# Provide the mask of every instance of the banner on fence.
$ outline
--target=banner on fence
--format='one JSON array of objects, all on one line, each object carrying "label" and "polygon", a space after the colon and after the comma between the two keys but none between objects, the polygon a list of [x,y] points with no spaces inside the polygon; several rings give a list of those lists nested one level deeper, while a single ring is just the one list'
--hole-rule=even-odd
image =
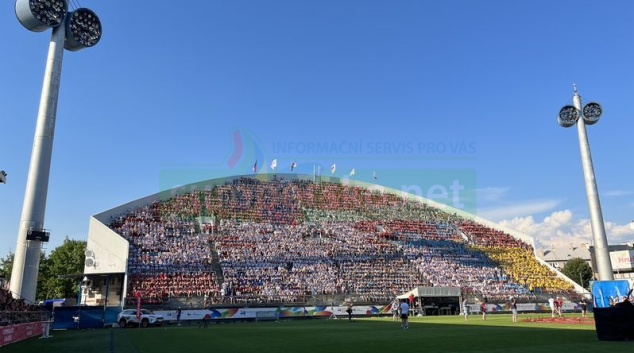
[{"label": "banner on fence", "polygon": [[0,328],[0,347],[5,345],[23,340],[29,338],[43,334],[43,322],[31,322],[33,323],[16,324],[14,325],[4,326]]}]

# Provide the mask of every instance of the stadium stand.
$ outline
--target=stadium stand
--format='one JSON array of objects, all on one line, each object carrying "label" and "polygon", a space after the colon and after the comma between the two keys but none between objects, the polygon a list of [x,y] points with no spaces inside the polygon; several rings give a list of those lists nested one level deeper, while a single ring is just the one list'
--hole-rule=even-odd
[{"label": "stadium stand", "polygon": [[5,326],[22,323],[44,321],[49,315],[47,311],[39,306],[26,303],[23,299],[14,299],[10,291],[0,287],[0,326]]},{"label": "stadium stand", "polygon": [[554,271],[536,260],[531,246],[507,234],[428,205],[396,195],[338,183],[277,179],[266,181],[242,176],[207,190],[196,190],[133,209],[112,219],[108,226],[129,241],[128,276],[128,297],[134,297],[135,292],[159,303],[167,298],[182,297],[205,298],[205,303],[242,302],[301,302],[318,295],[353,294],[362,301],[390,301],[398,294],[417,286],[458,286],[465,295],[486,297],[491,299],[515,296],[528,301],[533,294],[528,288],[542,292],[566,293],[572,289],[569,283],[557,277]]}]

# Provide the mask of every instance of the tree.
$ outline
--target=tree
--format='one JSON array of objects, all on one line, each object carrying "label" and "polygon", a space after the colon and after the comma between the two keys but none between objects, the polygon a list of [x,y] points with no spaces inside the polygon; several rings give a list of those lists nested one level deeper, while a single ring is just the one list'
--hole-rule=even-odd
[{"label": "tree", "polygon": [[[0,259],[0,278],[4,278],[8,283],[11,279],[13,268],[15,254],[11,252],[4,258]],[[41,251],[40,256],[40,267],[46,261],[46,257],[44,251]],[[39,282],[39,275],[38,277],[38,284]]]},{"label": "tree", "polygon": [[[79,275],[83,273],[86,247],[86,241],[72,240],[66,237],[62,245],[52,250],[49,257],[42,251],[40,255],[40,267],[38,273],[38,280],[36,292],[36,299],[43,300],[54,298],[77,298],[78,288],[77,278],[69,277],[59,277],[66,275]],[[14,253],[10,253],[4,258],[0,259],[0,277],[4,277],[8,281],[10,281],[13,267],[14,257]]]},{"label": "tree", "polygon": [[593,278],[593,272],[590,266],[585,259],[578,258],[573,258],[568,260],[562,270],[562,273],[578,284],[585,288],[589,287],[589,283]]},{"label": "tree", "polygon": [[41,264],[38,279],[37,298],[42,300],[54,298],[68,298],[77,297],[78,289],[78,285],[77,278],[69,277],[60,277],[67,275],[80,275],[83,273],[85,257],[86,241],[76,240],[72,240],[66,237],[62,245],[52,250],[47,259]]},{"label": "tree", "polygon": [[5,258],[0,259],[0,278],[4,278],[6,281],[10,281],[13,266],[14,258],[14,253],[10,252]]}]

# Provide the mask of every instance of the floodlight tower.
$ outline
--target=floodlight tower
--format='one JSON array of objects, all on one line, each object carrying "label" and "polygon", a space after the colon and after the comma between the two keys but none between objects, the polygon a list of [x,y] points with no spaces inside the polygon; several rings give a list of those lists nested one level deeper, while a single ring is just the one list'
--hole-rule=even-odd
[{"label": "floodlight tower", "polygon": [[563,127],[570,127],[576,124],[577,128],[580,147],[582,164],[584,176],[594,244],[594,252],[599,276],[599,280],[614,280],[613,272],[610,260],[607,240],[601,208],[588,139],[585,125],[593,125],[598,121],[602,113],[602,109],[601,105],[595,102],[589,102],[582,108],[581,103],[581,99],[577,91],[576,85],[573,85],[574,90],[573,101],[573,105],[567,105],[561,108],[558,118],[558,123]]},{"label": "floodlight tower", "polygon": [[32,151],[23,207],[19,229],[10,286],[14,297],[24,299],[31,302],[35,301],[40,255],[42,243],[48,241],[49,234],[44,228],[44,220],[52,151],[63,54],[63,50],[75,51],[95,45],[100,40],[102,31],[101,23],[97,16],[90,9],[80,8],[68,13],[68,0],[17,0],[15,4],[16,17],[23,26],[29,30],[40,33],[52,27],[52,32],[47,59]]}]

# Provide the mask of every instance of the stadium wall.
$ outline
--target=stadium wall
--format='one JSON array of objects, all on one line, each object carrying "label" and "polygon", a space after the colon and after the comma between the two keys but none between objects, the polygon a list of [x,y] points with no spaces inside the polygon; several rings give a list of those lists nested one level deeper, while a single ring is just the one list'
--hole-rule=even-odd
[{"label": "stadium wall", "polygon": [[87,250],[94,252],[93,266],[89,266],[85,265],[84,270],[84,274],[119,273],[125,273],[127,268],[127,261],[129,253],[128,241],[112,230],[105,224],[93,217],[91,217],[89,227],[89,236],[87,242]]}]

